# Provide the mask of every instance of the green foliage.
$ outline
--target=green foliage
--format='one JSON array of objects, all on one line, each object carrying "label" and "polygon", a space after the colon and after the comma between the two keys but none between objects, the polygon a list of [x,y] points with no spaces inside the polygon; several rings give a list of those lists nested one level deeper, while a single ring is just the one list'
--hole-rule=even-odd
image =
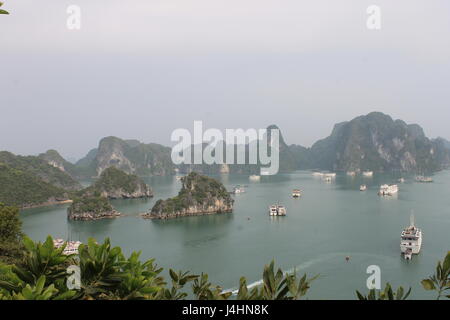
[{"label": "green foliage", "polygon": [[[222,287],[210,284],[207,274],[195,275],[188,272],[169,269],[170,287],[161,275],[162,269],[155,264],[153,259],[143,262],[139,260],[140,252],[134,252],[126,259],[119,247],[112,247],[108,238],[100,245],[93,239],[89,239],[87,244],[80,245],[78,255],[67,256],[63,254],[64,248],[54,249],[52,237],[48,237],[44,243],[35,243],[25,236],[24,241],[26,250],[24,262],[21,266],[0,264],[0,300],[51,300],[64,299],[145,300],[179,300],[194,297],[199,300],[225,300],[230,298],[233,293],[223,291]],[[263,268],[262,284],[249,290],[245,277],[240,278],[237,300],[296,300],[305,296],[310,288],[311,284],[318,276],[307,278],[306,274],[298,279],[296,271],[287,273],[275,268],[274,260]],[[436,275],[422,281],[424,288],[428,290],[437,290],[440,298],[449,287],[450,252],[443,263],[439,262]],[[401,286],[395,292],[388,282],[383,290],[370,290],[366,296],[356,290],[357,299],[362,300],[406,300],[412,292],[410,288],[406,293]],[[66,285],[70,276],[66,270],[69,265],[80,266],[81,286],[79,290],[69,290]],[[192,291],[186,291],[188,283]]]},{"label": "green foliage", "polygon": [[[5,14],[6,15],[10,13],[5,10],[1,9],[0,10],[0,14]],[[0,8],[3,4],[3,2],[0,2]]]},{"label": "green foliage", "polygon": [[12,168],[7,165],[0,163],[0,200],[6,204],[21,207],[25,207],[37,205],[48,202],[50,200],[67,200],[67,195],[65,191],[46,182],[34,175],[21,170]]},{"label": "green foliage", "polygon": [[318,276],[308,279],[306,274],[298,280],[295,270],[292,274],[287,273],[285,274],[280,268],[275,272],[273,260],[269,265],[265,265],[263,275],[263,283],[261,287],[256,287],[249,291],[245,277],[240,279],[239,291],[237,296],[238,300],[295,300],[299,299],[305,295],[309,289],[311,282],[315,280]]},{"label": "green foliage", "polygon": [[367,295],[368,296],[364,295],[358,291],[356,291],[356,293],[358,300],[406,300],[409,296],[411,292],[411,287],[405,294],[403,287],[399,287],[396,292],[394,292],[390,284],[391,283],[386,283],[385,289],[380,291],[381,290],[371,289]]},{"label": "green foliage", "polygon": [[12,264],[16,263],[20,263],[22,256],[23,252],[22,237],[23,235],[21,229],[22,224],[19,218],[19,211],[17,207],[13,207],[7,206],[0,202],[0,262],[10,263]]},{"label": "green foliage", "polygon": [[62,189],[69,190],[77,190],[81,188],[81,185],[68,174],[49,164],[44,160],[39,157],[33,156],[19,156],[3,150],[0,154],[0,163],[4,163],[10,167],[27,173],[38,178],[47,183]]},{"label": "green foliage", "polygon": [[115,167],[109,167],[102,172],[99,178],[93,185],[82,192],[83,194],[97,192],[102,192],[113,193],[118,190],[122,190],[129,194],[136,192],[140,190],[149,190],[148,186],[137,176],[132,174],[128,174],[125,172]]},{"label": "green foliage", "polygon": [[83,213],[87,212],[95,214],[99,214],[103,212],[110,212],[114,210],[107,198],[103,197],[97,192],[91,195],[87,195],[80,197],[74,198],[72,204],[69,206],[68,211],[70,214]]},{"label": "green foliage", "polygon": [[450,250],[445,257],[443,262],[439,261],[437,265],[435,274],[426,279],[422,280],[421,283],[424,289],[430,291],[436,291],[438,295],[437,296],[438,300],[444,296],[450,299],[450,295],[445,292],[450,290]]},{"label": "green foliage", "polygon": [[191,172],[189,175],[182,178],[182,187],[179,193],[176,197],[157,201],[152,209],[152,213],[161,214],[159,213],[169,214],[179,212],[191,206],[196,206],[200,207],[214,205],[214,203],[217,199],[222,200],[228,205],[232,205],[233,200],[222,183],[212,178],[199,174],[195,172]]},{"label": "green foliage", "polygon": [[218,286],[213,286],[208,280],[208,275],[203,273],[194,280],[192,287],[194,294],[198,300],[226,300],[233,294],[230,292],[223,292],[222,287]]}]

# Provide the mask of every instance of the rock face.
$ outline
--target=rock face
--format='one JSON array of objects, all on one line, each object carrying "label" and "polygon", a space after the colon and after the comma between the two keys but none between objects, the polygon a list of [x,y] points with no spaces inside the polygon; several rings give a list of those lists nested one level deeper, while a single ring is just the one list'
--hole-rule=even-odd
[{"label": "rock face", "polygon": [[136,198],[152,197],[153,193],[150,187],[141,180],[138,176],[125,173],[125,172],[114,167],[111,167],[104,170],[97,181],[92,186],[87,188],[84,192],[90,194],[98,193],[103,197],[111,199]]},{"label": "rock face", "polygon": [[440,170],[450,165],[450,151],[444,147],[445,143],[441,141],[430,140],[426,137],[422,128],[415,124],[409,125],[400,120],[394,120],[389,116],[376,111],[365,116],[360,116],[348,122],[336,124],[330,136],[317,142],[309,149],[296,146],[290,146],[296,153],[300,169],[309,169],[313,168],[336,171],[355,171],[368,170],[382,172],[394,171],[415,172],[431,172]]},{"label": "rock face", "polygon": [[188,216],[225,213],[232,212],[233,208],[233,200],[225,188],[221,183],[214,179],[192,172],[187,176],[182,178],[182,187],[179,193],[176,197],[165,200],[158,200],[150,212],[144,215],[144,218],[161,219],[167,219]]},{"label": "rock face", "polygon": [[45,161],[50,165],[66,173],[75,179],[80,176],[80,175],[75,165],[67,161],[55,150],[48,150],[47,152],[43,153],[38,156],[41,159]]},{"label": "rock face", "polygon": [[171,148],[156,144],[144,144],[136,140],[123,140],[116,137],[106,137],[101,140],[98,148],[90,151],[86,158],[82,159],[76,164],[79,171],[99,176],[104,170],[112,166],[131,174],[135,174],[140,176],[157,175],[166,175],[173,174],[175,168],[171,160]]},{"label": "rock face", "polygon": [[70,206],[67,210],[68,215],[68,219],[73,220],[81,220],[85,221],[90,220],[95,220],[107,218],[114,218],[122,215],[114,209],[111,205],[106,198],[97,194],[90,196],[84,196],[79,198],[75,198]]}]

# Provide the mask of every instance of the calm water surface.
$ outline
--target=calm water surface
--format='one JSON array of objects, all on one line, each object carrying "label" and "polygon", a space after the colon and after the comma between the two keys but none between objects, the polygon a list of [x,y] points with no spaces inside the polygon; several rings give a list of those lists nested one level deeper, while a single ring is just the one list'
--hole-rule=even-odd
[{"label": "calm water surface", "polygon": [[[338,176],[334,182],[326,183],[307,172],[299,172],[262,178],[261,182],[249,182],[246,176],[217,176],[230,191],[235,184],[248,185],[247,192],[235,196],[235,213],[209,216],[189,217],[166,221],[146,220],[139,217],[139,213],[146,212],[159,199],[176,195],[182,184],[173,177],[151,177],[146,180],[154,190],[155,198],[148,200],[116,200],[111,203],[126,216],[120,218],[86,222],[80,221],[68,221],[66,213],[67,205],[25,210],[21,214],[24,232],[35,240],[44,240],[47,235],[84,242],[91,236],[100,241],[108,237],[128,254],[134,250],[142,251],[141,258],[155,258],[159,266],[208,273],[212,281],[228,289],[237,287],[240,276],[246,276],[249,283],[255,283],[261,279],[263,266],[272,259],[284,270],[297,270],[310,275],[321,274],[320,278],[314,282],[307,298],[314,299],[355,299],[355,289],[366,291],[365,286],[367,277],[366,270],[369,265],[380,265],[383,284],[388,281],[395,286],[413,287],[412,298],[431,298],[435,296],[421,289],[420,280],[433,273],[437,260],[442,259],[450,246],[450,172],[446,171],[434,176],[434,183],[426,184],[415,183],[412,177],[407,177],[406,183],[400,185],[399,195],[394,198],[383,198],[376,195],[380,184],[396,182],[398,176],[376,175],[372,178]],[[416,218],[416,224],[423,229],[424,240],[421,253],[410,261],[405,261],[400,254],[399,244],[401,230],[409,224],[409,217],[412,209]],[[269,218],[268,206],[278,202],[287,206],[287,217]],[[302,199],[291,199],[291,190],[300,187],[304,192]],[[363,183],[368,184],[368,192],[359,192],[359,186]],[[345,259],[346,255],[352,257],[348,263]]]}]

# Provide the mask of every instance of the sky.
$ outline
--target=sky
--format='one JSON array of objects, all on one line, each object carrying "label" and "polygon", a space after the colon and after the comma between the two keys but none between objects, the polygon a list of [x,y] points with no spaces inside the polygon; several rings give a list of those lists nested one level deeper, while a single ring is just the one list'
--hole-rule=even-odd
[{"label": "sky", "polygon": [[[205,128],[264,128],[272,124],[278,124],[287,143],[308,146],[330,134],[334,124],[374,111],[385,112],[394,118],[421,125],[428,136],[450,138],[450,18],[450,2],[446,0],[423,1],[407,0],[309,0],[135,0],[131,1],[101,0],[3,0],[10,15],[0,15],[0,149],[20,154],[36,154],[55,148],[66,158],[79,159],[96,146],[102,137],[113,135],[123,138],[172,145],[170,138],[172,131],[178,128],[193,129],[193,120],[202,120]],[[71,4],[81,8],[81,29],[72,31],[67,26],[67,9]],[[375,30],[367,29],[367,9],[371,4],[380,7],[381,29]]]}]

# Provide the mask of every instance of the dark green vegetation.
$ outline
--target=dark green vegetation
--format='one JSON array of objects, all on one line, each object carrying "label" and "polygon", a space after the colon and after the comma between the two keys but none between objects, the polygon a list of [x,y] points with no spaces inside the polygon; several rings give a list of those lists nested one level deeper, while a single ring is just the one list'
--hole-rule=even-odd
[{"label": "dark green vegetation", "polygon": [[[309,148],[298,145],[288,145],[280,131],[279,173],[302,169],[317,169],[335,171],[349,171],[368,170],[382,172],[401,171],[422,174],[440,170],[450,166],[450,143],[441,137],[433,140],[426,137],[422,128],[415,124],[407,124],[400,120],[394,120],[389,116],[379,112],[374,112],[367,115],[358,117],[350,121],[336,124],[330,136],[318,141]],[[106,168],[113,166],[126,172],[140,176],[173,174],[177,168],[183,173],[195,171],[205,174],[230,173],[243,174],[260,173],[260,164],[211,164],[173,165],[171,158],[171,148],[156,144],[145,144],[135,140],[125,140],[115,137],[105,137],[99,143],[98,148],[92,150],[74,165],[67,162],[54,150],[40,156],[61,168],[73,177],[82,178],[98,177]],[[249,157],[250,144],[246,144],[244,148],[247,161]],[[276,125],[271,125],[267,129],[279,129]],[[224,145],[224,156],[227,149]],[[234,163],[238,163],[236,155]]]},{"label": "dark green vegetation", "polygon": [[3,151],[0,154],[0,162],[14,169],[22,171],[34,175],[44,181],[57,187],[69,190],[77,190],[81,189],[81,185],[69,175],[58,168],[48,163],[44,160],[38,157],[32,156],[23,156],[15,155],[9,152]]},{"label": "dark green vegetation", "polygon": [[[0,9],[0,14],[4,14],[7,15],[10,13],[5,10],[1,9]],[[3,5],[3,2],[0,2],[0,7],[4,6]]]},{"label": "dark green vegetation", "polygon": [[[133,252],[128,258],[124,256],[120,247],[112,247],[108,238],[102,245],[92,239],[79,247],[78,254],[68,256],[63,254],[64,246],[58,249],[54,247],[53,240],[50,236],[44,243],[34,242],[22,234],[17,208],[0,205],[0,300],[31,300],[84,299],[122,300],[153,299],[176,300],[190,298],[204,300],[229,299],[232,293],[223,291],[222,287],[209,283],[207,274],[196,275],[188,272],[169,270],[170,279],[166,280],[161,275],[163,269],[158,267],[153,259],[143,262],[139,260],[140,252]],[[317,277],[308,278],[306,274],[299,279],[296,272],[288,273],[275,269],[273,260],[269,265],[265,265],[262,277],[262,284],[249,290],[247,286],[247,281],[243,276],[240,280],[236,299],[249,300],[290,300],[299,299],[307,294],[311,284]],[[423,287],[428,290],[435,290],[440,298],[445,296],[450,298],[445,292],[450,290],[450,251],[442,263],[438,262],[436,273],[429,278],[422,281]],[[394,291],[388,283],[383,291],[370,290],[367,295],[357,292],[357,299],[382,300],[406,299],[411,291],[405,292],[401,287]],[[73,281],[73,274],[68,272],[68,266],[79,266],[80,282]],[[68,288],[67,283],[75,285]]]},{"label": "dark green vegetation", "polygon": [[68,211],[69,215],[84,213],[90,213],[94,215],[98,215],[104,212],[108,212],[113,211],[113,208],[109,202],[108,199],[102,196],[98,193],[95,193],[91,195],[86,195],[82,197],[75,197],[71,205],[69,206]]},{"label": "dark green vegetation", "polygon": [[128,174],[114,167],[110,167],[103,171],[98,180],[91,186],[79,191],[73,199],[73,202],[67,211],[69,219],[78,220],[93,220],[103,218],[109,218],[121,215],[116,212],[107,199],[151,197],[152,193],[151,189],[140,178],[135,175]]},{"label": "dark green vegetation", "polygon": [[[78,255],[66,256],[62,254],[64,247],[57,249],[53,246],[53,240],[49,236],[44,243],[35,243],[26,237],[23,241],[25,247],[23,260],[21,266],[0,264],[0,300],[54,300],[71,299],[126,300],[179,300],[187,298],[193,298],[201,300],[224,300],[230,298],[232,292],[225,292],[222,287],[209,283],[207,274],[196,275],[188,272],[169,270],[170,280],[165,280],[161,275],[162,269],[155,264],[153,259],[143,262],[139,260],[140,253],[134,251],[127,259],[119,247],[112,247],[108,238],[103,244],[97,244],[94,239],[90,239],[87,244],[80,246]],[[276,270],[273,261],[264,267],[261,286],[248,290],[245,277],[240,278],[237,300],[295,300],[304,297],[310,288],[311,283],[318,277],[307,278],[306,274],[299,278],[296,273],[285,273],[280,269]],[[406,294],[401,286],[395,292],[388,283],[383,291],[370,290],[367,296],[357,292],[357,298],[361,300],[404,300],[409,296],[410,290]],[[80,280],[79,287],[68,288],[67,283],[78,284],[67,272],[68,265],[77,265],[80,269]],[[450,260],[450,252],[444,260]],[[449,278],[447,273],[447,291]]]},{"label": "dark green vegetation", "polygon": [[3,262],[13,264],[20,263],[23,254],[22,237],[22,233],[21,228],[22,224],[19,218],[19,209],[16,207],[6,206],[2,203],[0,203],[0,262],[3,261]]},{"label": "dark green vegetation", "polygon": [[0,201],[10,205],[18,206],[22,208],[37,206],[47,203],[52,203],[63,200],[68,200],[68,195],[66,191],[60,188],[54,186],[44,181],[37,176],[31,173],[17,169],[11,168],[11,167],[0,162]]},{"label": "dark green vegetation", "polygon": [[201,214],[217,213],[232,212],[233,200],[228,192],[225,188],[222,183],[212,178],[193,172],[182,178],[182,187],[179,193],[176,197],[165,200],[158,200],[148,215],[150,217],[168,218],[177,216]]},{"label": "dark green vegetation", "polygon": [[421,284],[426,290],[433,291],[437,292],[437,298],[438,300],[444,297],[450,299],[450,253],[449,251],[443,262],[439,261],[437,265],[435,273],[427,279],[422,280]]},{"label": "dark green vegetation", "polygon": [[8,205],[14,205],[23,208],[55,203],[59,201],[68,200],[71,192],[75,190],[81,189],[81,185],[70,176],[64,172],[41,159],[33,156],[17,156],[11,153],[4,151],[0,153],[0,201]]},{"label": "dark green vegetation", "polygon": [[96,192],[106,197],[115,199],[118,198],[128,198],[151,197],[152,193],[151,189],[137,176],[133,174],[128,174],[123,171],[118,169],[115,167],[109,167],[102,172],[98,180],[91,186],[82,191],[83,194],[92,194]]}]

